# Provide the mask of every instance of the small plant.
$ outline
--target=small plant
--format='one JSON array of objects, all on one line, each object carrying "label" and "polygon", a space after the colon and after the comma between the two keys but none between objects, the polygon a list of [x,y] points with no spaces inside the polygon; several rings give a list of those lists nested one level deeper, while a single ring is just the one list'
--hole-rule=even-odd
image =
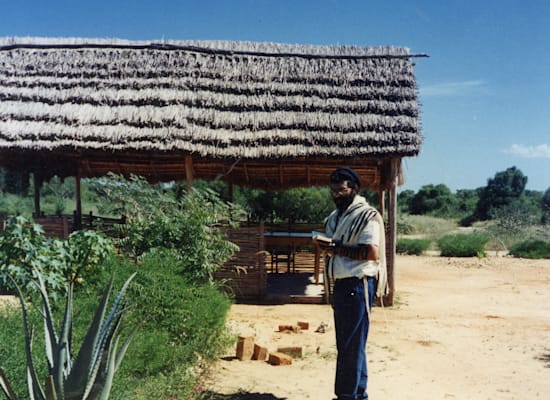
[{"label": "small plant", "polygon": [[533,259],[550,259],[550,243],[540,240],[528,240],[517,243],[510,248],[509,253],[515,257],[519,257]]},{"label": "small plant", "polygon": [[[64,315],[59,334],[55,331],[51,307],[45,283],[41,273],[36,271],[38,282],[33,281],[39,290],[43,308],[44,333],[48,371],[45,387],[40,384],[34,361],[32,348],[33,336],[33,329],[29,326],[28,309],[22,293],[18,285],[13,281],[21,304],[25,341],[25,351],[27,363],[27,377],[30,400],[53,400],[108,399],[115,372],[119,367],[133,335],[131,333],[119,349],[120,335],[119,327],[125,310],[123,300],[124,294],[135,273],[125,282],[107,316],[105,317],[108,302],[112,288],[112,281],[106,288],[76,358],[72,359],[72,314],[74,281],[70,281],[68,285]],[[0,387],[8,400],[15,400],[19,399],[9,382],[5,372],[0,368]]]},{"label": "small plant", "polygon": [[455,234],[453,235],[447,235],[439,239],[437,243],[441,252],[441,256],[448,257],[485,257],[485,246],[489,240],[487,236],[479,234]]},{"label": "small plant", "polygon": [[397,241],[396,251],[398,254],[419,255],[423,253],[430,247],[431,241],[427,239],[408,239],[404,238]]},{"label": "small plant", "polygon": [[76,280],[86,276],[106,257],[114,251],[112,241],[100,233],[91,231],[79,231],[72,233],[65,241],[46,237],[41,225],[35,224],[32,220],[22,216],[9,216],[6,221],[6,229],[0,233],[0,290],[13,292],[15,288],[11,282],[12,278],[19,286],[25,294],[36,290],[36,286],[31,282],[37,279],[36,272],[41,273],[46,283],[48,291],[53,298],[63,294],[66,288],[65,283],[70,280]]},{"label": "small plant", "polygon": [[237,226],[235,222],[241,214],[239,208],[221,201],[213,191],[188,190],[179,199],[173,191],[149,185],[143,178],[133,176],[129,182],[113,174],[102,180],[106,195],[127,217],[126,223],[119,226],[121,238],[118,244],[120,249],[131,257],[141,261],[148,253],[169,252],[178,260],[182,272],[189,278],[196,281],[207,281],[212,279],[212,274],[237,251],[238,247],[225,239],[223,227]]}]

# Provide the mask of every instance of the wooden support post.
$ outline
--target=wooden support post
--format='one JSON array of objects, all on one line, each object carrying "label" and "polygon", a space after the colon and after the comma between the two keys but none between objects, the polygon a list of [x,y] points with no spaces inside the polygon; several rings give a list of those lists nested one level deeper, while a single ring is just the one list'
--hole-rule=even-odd
[{"label": "wooden support post", "polygon": [[76,206],[75,219],[73,222],[73,230],[80,230],[82,226],[82,211],[81,188],[81,173],[80,164],[77,164],[77,170],[75,180],[75,186]]},{"label": "wooden support post", "polygon": [[390,293],[384,300],[384,304],[389,306],[393,305],[393,301],[395,290],[395,276],[394,272],[396,255],[397,218],[397,182],[400,159],[394,159],[391,163],[390,174],[391,172],[391,184],[388,193],[388,213],[387,224],[386,245],[388,277],[388,282]]},{"label": "wooden support post", "polygon": [[385,191],[381,190],[378,193],[378,198],[379,202],[378,209],[381,215],[384,217],[386,212],[385,205]]},{"label": "wooden support post", "polygon": [[36,217],[40,217],[41,212],[40,207],[40,191],[43,180],[42,179],[35,171],[33,174],[34,197],[34,214]]},{"label": "wooden support post", "polygon": [[190,189],[193,187],[194,177],[193,165],[193,161],[191,156],[186,156],[185,159],[185,169],[187,185],[187,188]]}]

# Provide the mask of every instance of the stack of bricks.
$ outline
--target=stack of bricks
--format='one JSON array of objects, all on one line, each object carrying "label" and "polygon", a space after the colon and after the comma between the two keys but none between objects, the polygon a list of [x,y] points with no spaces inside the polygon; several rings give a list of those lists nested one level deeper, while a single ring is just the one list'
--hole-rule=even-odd
[{"label": "stack of bricks", "polygon": [[[255,336],[239,336],[236,351],[236,357],[240,360],[256,360],[263,361],[267,360],[271,365],[291,365],[294,357],[303,357],[303,350],[301,346],[285,347],[279,347],[276,352],[269,353],[267,348],[255,343]],[[299,333],[300,331],[309,329],[309,323],[300,321],[295,325],[279,325],[279,332],[286,332]]]}]

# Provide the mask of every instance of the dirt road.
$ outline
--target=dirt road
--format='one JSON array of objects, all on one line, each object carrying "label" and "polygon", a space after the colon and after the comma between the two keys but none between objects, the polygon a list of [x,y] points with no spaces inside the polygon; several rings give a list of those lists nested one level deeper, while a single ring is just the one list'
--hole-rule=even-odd
[{"label": "dirt road", "polygon": [[[466,399],[471,400],[550,399],[550,260],[534,261],[502,257],[458,259],[454,258],[401,256],[396,261],[396,304],[390,308],[375,308],[368,347],[369,367],[369,397],[374,400],[386,399],[413,400]],[[282,346],[303,346],[305,355],[288,366],[272,366],[263,361],[236,361],[234,349],[228,349],[227,355],[216,364],[211,380],[204,389],[216,399],[250,399],[273,400],[332,399],[335,358],[334,332],[332,328],[332,311],[328,305],[291,305],[273,306],[233,305],[228,322],[237,334],[254,334],[258,343],[273,351]],[[279,324],[294,324],[298,321],[309,321],[311,328],[297,333],[278,333]],[[326,333],[313,332],[323,322],[330,323]]]}]

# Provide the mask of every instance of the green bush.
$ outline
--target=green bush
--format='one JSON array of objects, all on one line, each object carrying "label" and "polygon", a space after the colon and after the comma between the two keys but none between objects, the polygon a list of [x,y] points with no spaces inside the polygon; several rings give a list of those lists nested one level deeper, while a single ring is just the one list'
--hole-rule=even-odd
[{"label": "green bush", "polygon": [[[425,215],[412,215],[402,214],[399,218],[398,229],[400,234],[409,234],[413,233],[417,235],[427,235],[432,237],[437,236],[441,236],[449,233],[456,229],[457,225],[454,221],[446,219]],[[399,225],[402,225],[406,231],[399,227]]]},{"label": "green bush", "polygon": [[404,238],[397,241],[396,250],[397,254],[420,255],[423,253],[430,247],[431,241],[427,239],[408,239]]},{"label": "green bush", "polygon": [[396,224],[397,228],[397,233],[399,234],[406,235],[414,233],[414,229],[413,225],[405,221],[402,221],[398,220]]},{"label": "green bush", "polygon": [[479,234],[455,234],[442,237],[437,241],[442,256],[449,257],[475,257],[473,256],[481,257],[485,256],[485,246],[489,240],[487,236]]},{"label": "green bush", "polygon": [[79,282],[87,277],[98,264],[114,250],[111,240],[96,232],[90,231],[80,231],[72,233],[66,240],[62,240],[46,237],[41,226],[34,223],[32,219],[21,216],[9,216],[6,220],[6,226],[4,231],[0,232],[0,291],[13,292],[14,288],[8,276],[12,277],[21,288],[26,295],[37,290],[31,281],[36,278],[36,271],[42,273],[48,290],[54,300],[65,292],[67,281],[72,280]]},{"label": "green bush", "polygon": [[[21,317],[21,309],[19,305],[6,305],[0,304],[0,368],[4,370],[14,390],[19,393],[22,399],[31,399],[28,393],[27,378],[27,368],[25,352],[25,338],[24,334],[23,321]],[[40,310],[35,307],[30,307],[28,316],[30,325],[34,326],[38,333],[33,336],[33,347],[37,349],[43,349],[45,345],[44,336],[40,334],[43,324],[42,317],[40,314]],[[47,376],[46,357],[36,357],[34,360],[34,365],[40,376]],[[0,398],[2,398],[2,392],[0,389]]]},{"label": "green bush", "polygon": [[514,245],[509,249],[509,253],[515,257],[527,258],[532,259],[550,259],[550,243],[540,240],[526,240],[518,243]]},{"label": "green bush", "polygon": [[[111,270],[117,279],[135,271],[139,271],[127,293],[127,297],[130,307],[127,317],[128,325],[140,327],[130,346],[113,387],[113,398],[150,399],[154,390],[155,398],[189,398],[201,377],[203,363],[210,362],[219,356],[232,338],[226,333],[225,324],[226,317],[232,301],[212,284],[203,284],[191,283],[181,271],[181,261],[177,259],[168,251],[145,255],[138,265],[128,260],[118,257],[111,258],[102,270],[103,275],[95,277],[97,283],[80,288],[89,294],[88,298],[93,298]],[[89,308],[88,304],[74,304],[82,310]],[[77,301],[87,296],[76,296]]]},{"label": "green bush", "polygon": [[152,186],[140,177],[133,176],[130,182],[115,175],[109,177],[102,180],[103,188],[110,201],[118,205],[118,210],[127,216],[125,224],[120,226],[121,236],[119,247],[128,255],[139,260],[147,254],[169,250],[177,260],[178,264],[187,277],[196,281],[210,280],[214,272],[237,251],[237,247],[225,239],[222,228],[235,225],[234,221],[241,216],[239,209],[221,201],[213,191],[190,190],[178,198],[174,191]]},{"label": "green bush", "polygon": [[[90,318],[90,325],[78,351],[74,351],[73,342],[73,301],[74,281],[67,282],[66,299],[62,322],[57,324],[42,273],[36,272],[37,280],[32,281],[40,291],[41,305],[45,343],[45,348],[40,351],[33,347],[33,334],[35,327],[29,324],[29,303],[24,298],[20,288],[16,285],[17,292],[20,302],[23,324],[23,331],[25,339],[26,371],[28,386],[28,394],[31,399],[58,399],[79,398],[93,400],[108,399],[111,391],[114,374],[119,367],[132,336],[128,336],[124,344],[119,345],[121,320],[126,310],[123,298],[126,289],[135,274],[126,281],[107,312],[112,291],[112,282],[107,286],[95,311]],[[0,366],[0,382],[3,393],[10,400],[15,400],[19,398],[16,393],[21,393],[12,386],[4,368]],[[48,371],[44,380],[35,366],[35,359],[42,355],[47,361]]]}]

